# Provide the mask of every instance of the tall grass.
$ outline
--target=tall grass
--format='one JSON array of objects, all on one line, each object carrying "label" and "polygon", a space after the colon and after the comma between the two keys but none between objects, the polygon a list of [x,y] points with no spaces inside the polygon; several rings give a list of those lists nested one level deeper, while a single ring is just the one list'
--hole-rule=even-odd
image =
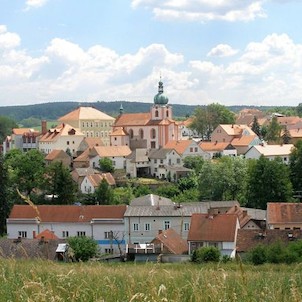
[{"label": "tall grass", "polygon": [[117,263],[113,264],[103,263],[86,263],[66,264],[40,260],[34,261],[8,260],[0,260],[0,301],[10,301],[14,302],[23,301],[34,302],[45,301],[96,301],[100,302],[135,301],[182,301],[211,301],[215,302],[222,301],[261,301],[265,302],[288,301],[302,301],[302,265],[287,265],[241,266],[235,263],[221,264],[216,265],[212,264],[153,264]]}]

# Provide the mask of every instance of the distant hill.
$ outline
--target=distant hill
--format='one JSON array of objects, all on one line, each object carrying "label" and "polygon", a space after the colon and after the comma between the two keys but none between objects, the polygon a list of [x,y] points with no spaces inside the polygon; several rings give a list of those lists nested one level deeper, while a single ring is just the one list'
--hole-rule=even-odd
[{"label": "distant hill", "polygon": [[[100,101],[98,102],[81,102],[83,103],[75,102],[52,102],[32,105],[12,106],[0,107],[0,116],[6,116],[11,118],[17,122],[30,118],[36,118],[40,120],[44,119],[47,120],[55,120],[80,106],[91,106],[114,117],[116,117],[119,113],[121,103],[125,113],[129,113],[148,112],[153,104],[149,103],[122,101]],[[183,118],[192,114],[197,106],[195,105],[187,105],[173,104],[173,116],[176,118]],[[269,109],[274,107],[263,106],[259,107],[255,106],[230,106],[228,107],[232,112],[237,112],[244,108],[257,108],[263,111],[269,110]]]}]

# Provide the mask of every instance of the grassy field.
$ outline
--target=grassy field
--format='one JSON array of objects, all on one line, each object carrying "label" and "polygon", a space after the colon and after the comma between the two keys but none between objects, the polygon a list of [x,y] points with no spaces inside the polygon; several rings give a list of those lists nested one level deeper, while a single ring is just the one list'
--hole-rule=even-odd
[{"label": "grassy field", "polygon": [[281,265],[248,266],[235,263],[198,265],[190,264],[153,264],[117,263],[113,264],[101,263],[75,263],[68,264],[43,261],[0,260],[0,271],[1,275],[0,290],[0,301],[25,301],[29,302],[48,301],[81,301],[85,302],[94,301],[104,302],[131,301],[182,301],[211,301],[215,302],[222,301],[261,301],[265,302],[290,301],[302,301],[302,264],[289,266]]}]

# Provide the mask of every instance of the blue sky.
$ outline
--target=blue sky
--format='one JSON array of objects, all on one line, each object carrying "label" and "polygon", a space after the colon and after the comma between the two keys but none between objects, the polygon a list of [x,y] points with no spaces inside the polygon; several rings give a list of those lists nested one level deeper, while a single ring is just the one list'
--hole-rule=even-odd
[{"label": "blue sky", "polygon": [[287,105],[296,106],[301,101],[302,91],[302,17],[302,1],[294,0],[116,0],[105,1],[95,0],[84,1],[68,0],[0,0],[0,106],[42,103],[56,101],[91,101],[122,100],[152,102],[156,93],[160,74],[171,104],[183,104],[202,105],[216,102],[226,105],[270,105],[278,106]]}]

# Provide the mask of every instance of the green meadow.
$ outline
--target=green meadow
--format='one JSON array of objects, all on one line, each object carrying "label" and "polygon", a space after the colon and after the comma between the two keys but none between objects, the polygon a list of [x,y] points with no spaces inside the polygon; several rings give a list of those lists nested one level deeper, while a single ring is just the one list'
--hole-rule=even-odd
[{"label": "green meadow", "polygon": [[302,264],[290,265],[271,265],[253,266],[240,263],[195,264],[123,263],[101,263],[97,262],[81,263],[61,263],[39,260],[2,260],[0,262],[0,301],[9,301],[13,302],[22,301],[32,302],[45,301],[81,301],[85,302],[92,301],[106,302],[129,301],[211,301],[215,302],[222,301],[261,301],[265,302],[290,301],[302,301]]}]

